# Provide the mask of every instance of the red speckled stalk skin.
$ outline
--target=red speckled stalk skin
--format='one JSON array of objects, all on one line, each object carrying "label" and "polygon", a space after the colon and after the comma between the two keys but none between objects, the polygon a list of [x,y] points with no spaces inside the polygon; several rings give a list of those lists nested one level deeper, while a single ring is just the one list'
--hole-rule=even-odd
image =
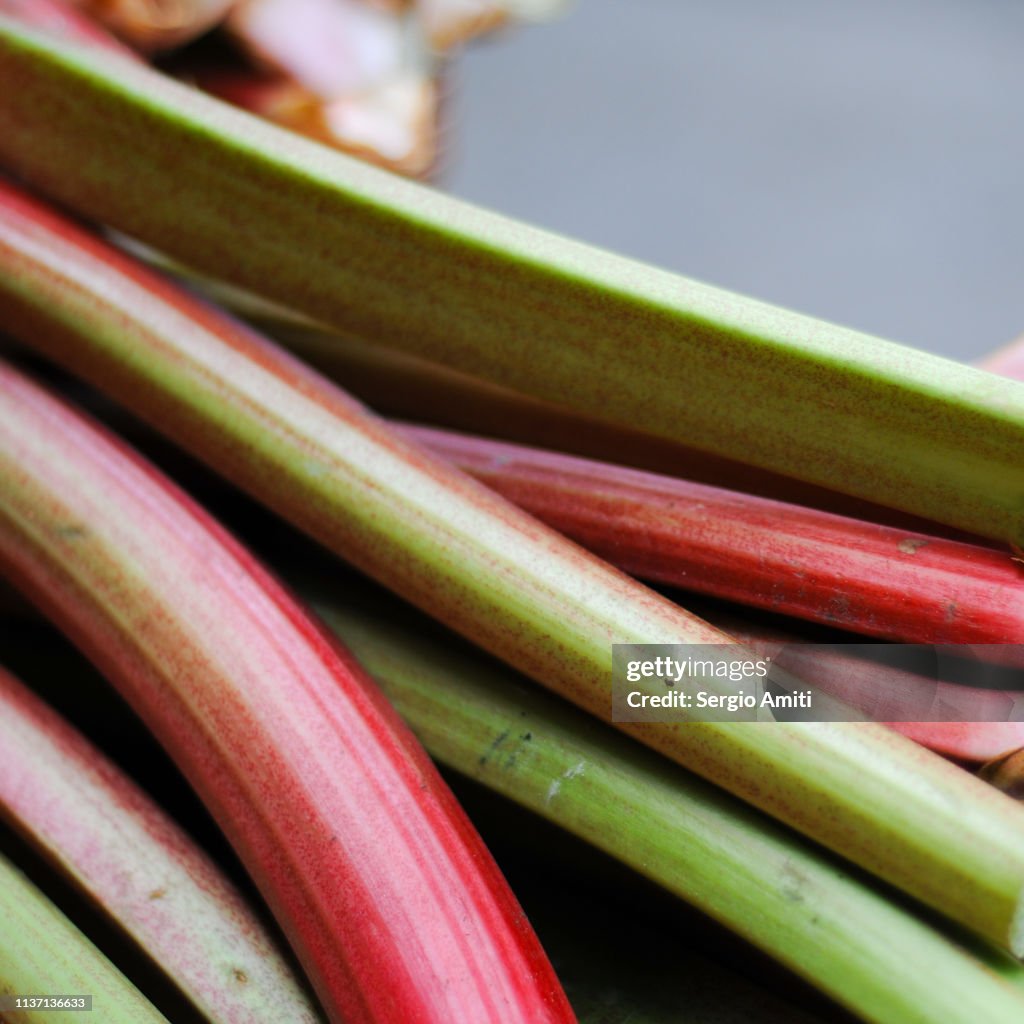
[{"label": "red speckled stalk skin", "polygon": [[890,724],[893,729],[927,748],[966,762],[982,763],[1007,754],[1024,746],[1024,723],[1018,722],[899,722]]},{"label": "red speckled stalk skin", "polygon": [[[955,721],[923,722],[901,721],[886,723],[893,729],[922,745],[945,755],[969,762],[985,762],[1024,746],[1024,721]],[[774,658],[781,647],[806,642],[801,636],[730,614],[716,613],[710,617],[716,625],[756,651],[760,656]],[[870,680],[872,685],[897,692],[902,683],[899,673],[880,665],[872,666],[865,661],[857,674],[859,686]],[[951,707],[964,706],[960,701],[969,694],[958,685],[940,684],[939,693],[944,690]],[[839,687],[828,690],[858,707],[855,690],[847,693]],[[836,659],[830,654],[819,652],[816,663],[823,666]],[[1016,700],[1024,695],[1019,691],[1001,691],[1001,696]],[[832,683],[842,679],[844,667],[840,664],[832,675]],[[972,698],[985,700],[981,690],[969,693]]]},{"label": "red speckled stalk skin", "polygon": [[[921,722],[901,721],[886,723],[889,727],[923,746],[949,757],[968,762],[981,763],[1000,757],[1024,745],[1024,721],[978,721]],[[715,624],[755,650],[762,656],[774,657],[779,647],[806,642],[798,634],[752,622],[744,617],[731,614],[717,614],[711,617]],[[901,685],[887,676],[889,670],[880,665],[872,669],[865,665],[863,670],[875,673],[880,687],[891,687]],[[957,700],[959,687],[950,686],[952,700]],[[1004,691],[1004,695],[1016,699],[1021,693]],[[828,661],[829,655],[820,656],[822,665]]]},{"label": "red speckled stalk skin", "polygon": [[121,444],[10,368],[0,369],[0,567],[54,619],[111,679],[173,756],[215,817],[268,900],[334,1022],[424,1024],[572,1021],[572,1014],[541,948],[485,848],[423,751],[359,667],[238,544],[182,493]]},{"label": "red speckled stalk skin", "polygon": [[477,478],[514,503],[630,574],[868,635],[907,643],[978,644],[1024,643],[1024,569],[1007,552],[885,526],[734,491],[528,447],[424,427],[403,427],[401,432]]}]

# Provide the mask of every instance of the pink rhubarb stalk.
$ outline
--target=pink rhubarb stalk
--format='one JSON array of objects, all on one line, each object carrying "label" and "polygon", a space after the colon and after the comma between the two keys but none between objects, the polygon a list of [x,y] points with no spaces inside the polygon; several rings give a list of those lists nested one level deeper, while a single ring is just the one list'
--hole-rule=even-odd
[{"label": "pink rhubarb stalk", "polygon": [[175,759],[231,841],[295,948],[332,1020],[339,1022],[534,1022],[571,1020],[571,1013],[544,955],[484,846],[420,747],[360,668],[245,551],[172,484],[118,442],[9,368],[0,372],[0,566],[104,671]]},{"label": "pink rhubarb stalk", "polygon": [[11,675],[0,669],[0,816],[128,936],[209,1024],[314,1024],[323,1019],[260,922],[214,862],[144,792],[76,730]]},{"label": "pink rhubarb stalk", "polygon": [[980,763],[995,757],[1000,757],[1024,745],[1024,723],[1019,721],[989,722],[964,721],[960,722],[897,722],[889,723],[892,728],[923,746],[948,756],[965,762]]},{"label": "pink rhubarb stalk", "polygon": [[[611,718],[612,643],[729,643],[731,638],[602,562],[439,459],[397,436],[386,424],[300,362],[45,207],[8,188],[0,196],[0,310],[10,331],[101,386],[338,553],[460,632],[602,718]],[[879,726],[860,723],[781,723],[766,729],[748,722],[668,722],[623,725],[645,742],[1005,945],[1024,951],[1024,810],[970,776]]]},{"label": "pink rhubarb stalk", "polygon": [[909,643],[960,644],[1024,643],[1024,571],[1006,552],[835,515],[796,505],[572,456],[429,428],[404,426],[401,432],[482,481],[514,503],[632,575],[872,636]]},{"label": "pink rhubarb stalk", "polygon": [[[1024,692],[976,688],[924,680],[918,676],[864,660],[853,661],[839,650],[829,651],[819,648],[809,663],[820,689],[842,700],[849,706],[859,708],[875,720],[883,716],[882,701],[893,701],[898,707],[903,692],[921,694],[921,686],[927,686],[936,705],[950,710],[961,708],[965,717],[982,709],[996,708],[1004,713],[1008,705],[1024,697]],[[916,742],[941,754],[967,762],[980,763],[1003,755],[1024,745],[1024,722],[1014,720],[964,721],[887,721],[887,725]],[[806,636],[795,630],[766,626],[743,615],[716,607],[708,613],[709,620],[764,657],[773,658],[785,647],[790,655],[789,665],[798,664],[800,652],[794,645],[807,643]],[[990,647],[985,655],[989,657],[994,653]]]}]

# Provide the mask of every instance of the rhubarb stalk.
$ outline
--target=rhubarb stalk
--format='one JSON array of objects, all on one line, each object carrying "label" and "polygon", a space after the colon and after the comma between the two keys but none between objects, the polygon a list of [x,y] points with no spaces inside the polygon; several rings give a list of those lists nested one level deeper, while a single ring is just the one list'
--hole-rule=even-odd
[{"label": "rhubarb stalk", "polygon": [[480,480],[517,505],[630,574],[871,636],[910,643],[957,644],[1024,643],[1024,572],[1008,555],[989,548],[903,530],[738,492],[522,446],[423,427],[404,426],[401,432]]},{"label": "rhubarb stalk", "polygon": [[490,856],[427,757],[352,658],[335,644],[254,560],[182,493],[124,446],[11,369],[0,371],[0,568],[64,629],[118,688],[179,765],[237,851],[293,945],[333,1022],[517,1022],[568,1021],[572,1016],[542,951]]},{"label": "rhubarb stalk", "polygon": [[382,414],[538,446],[692,480],[915,531],[974,540],[978,538],[936,522],[683,445],[609,423],[515,392],[431,361],[335,331],[254,294],[196,273],[136,241],[120,237],[118,244],[231,311],[281,343]]},{"label": "rhubarb stalk", "polygon": [[[92,943],[7,858],[0,854],[0,965],[0,996],[91,996],[93,1009],[103,1024],[169,1024],[166,1020]],[[68,1008],[32,1008],[2,1007],[0,1018],[10,1024],[68,1024]]]},{"label": "rhubarb stalk", "polygon": [[[599,716],[609,718],[612,643],[728,643],[730,638],[597,559],[435,457],[396,436],[383,422],[297,360],[68,221],[9,188],[0,193],[0,311],[12,332],[103,388],[357,566],[487,649]],[[962,771],[878,725],[858,723],[780,723],[768,728],[745,722],[677,722],[626,724],[637,737],[993,939],[1024,952],[1024,920],[1019,912],[1024,881],[1024,809]]]},{"label": "rhubarb stalk", "polygon": [[[895,1021],[1018,1021],[1024,1013],[1024,991],[1010,989],[959,947],[809,844],[704,783],[532,687],[502,667],[465,649],[424,636],[422,625],[388,609],[389,622],[359,594],[344,601],[317,598],[316,608],[365,664],[435,758],[587,841],[715,918],[865,1019],[890,1024]],[[1017,986],[1024,984],[1024,968],[1003,964]]]},{"label": "rhubarb stalk", "polygon": [[[817,649],[804,662],[814,677],[811,681],[850,706],[864,709],[872,720],[880,720],[882,706],[891,701],[898,709],[904,697],[923,694],[926,687],[933,704],[948,713],[961,709],[963,721],[889,721],[887,725],[930,749],[967,762],[985,762],[1024,745],[1024,722],[1017,720],[969,720],[969,716],[982,709],[994,717],[996,711],[1011,716],[1014,703],[1024,698],[1024,691],[980,688],[930,680],[867,660],[856,659],[844,654],[841,643],[836,651]],[[807,642],[806,635],[765,625],[717,607],[708,612],[709,620],[747,645],[761,656],[773,659],[783,647],[788,651],[787,667],[801,665],[799,645]],[[991,658],[999,649],[989,648],[984,653]]]},{"label": "rhubarb stalk", "polygon": [[212,1024],[315,1023],[322,1018],[260,922],[213,862],[147,795],[79,733],[13,677],[0,668],[0,816],[128,937],[188,1000],[201,1019]]},{"label": "rhubarb stalk", "polygon": [[532,229],[372,168],[244,114],[151,70],[2,21],[0,29],[0,161],[54,197],[201,270],[261,292],[348,332],[434,359],[570,408],[1000,540],[1024,544],[1024,384],[758,303]]}]

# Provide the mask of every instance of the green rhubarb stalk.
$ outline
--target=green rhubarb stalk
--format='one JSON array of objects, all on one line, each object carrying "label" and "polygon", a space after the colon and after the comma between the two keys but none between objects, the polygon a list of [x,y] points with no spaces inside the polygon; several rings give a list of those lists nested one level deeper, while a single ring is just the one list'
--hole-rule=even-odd
[{"label": "green rhubarb stalk", "polygon": [[[53,903],[1,854],[0,856],[0,995],[6,999],[19,996],[92,996],[92,1013],[83,1017],[109,1024],[167,1024],[166,1020],[92,943],[69,921]],[[66,1009],[44,1008],[26,1010],[5,1006],[0,1008],[0,1019],[11,1024],[62,1024],[82,1019]]]},{"label": "green rhubarb stalk", "polygon": [[1021,1020],[1024,1015],[1023,968],[999,961],[1012,987],[960,947],[804,841],[726,795],[540,691],[497,664],[456,645],[426,638],[413,624],[332,600],[316,601],[317,610],[369,670],[434,757],[590,843],[721,922],[868,1021],[887,1023],[936,1021],[948,1024]]},{"label": "green rhubarb stalk", "polygon": [[517,390],[619,423],[1005,541],[1024,543],[1024,388],[1021,384],[716,289],[533,229],[359,163],[252,117],[134,63],[51,38],[4,18],[0,23],[0,161],[81,213],[130,234],[205,272],[259,292],[354,334],[437,360]]},{"label": "green rhubarb stalk", "polygon": [[[397,436],[385,423],[295,359],[15,189],[0,185],[0,315],[12,332],[100,386],[338,553],[464,635],[598,716],[611,717],[612,643],[728,643],[731,638],[600,561],[440,460]],[[846,723],[673,722],[624,724],[633,735],[1004,946],[1024,952],[1024,808],[962,771],[878,725]]]}]

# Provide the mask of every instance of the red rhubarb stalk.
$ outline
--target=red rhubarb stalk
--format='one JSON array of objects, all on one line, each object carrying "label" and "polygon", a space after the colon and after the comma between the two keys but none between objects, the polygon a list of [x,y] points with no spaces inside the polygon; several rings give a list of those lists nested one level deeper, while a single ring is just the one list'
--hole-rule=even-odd
[{"label": "red rhubarb stalk", "polygon": [[[429,428],[405,426],[403,432],[577,542],[633,575],[871,636],[910,643],[961,644],[1024,644],[1024,569],[1010,555],[991,548],[882,525],[739,492],[521,446]],[[935,693],[950,709],[962,708],[962,722],[890,722],[897,731],[934,750],[970,761],[985,761],[1024,744],[1024,723],[969,720],[979,698],[1005,703],[1008,695],[946,686]],[[898,696],[905,683],[878,670],[842,685],[846,667],[830,663],[823,668],[822,689],[880,718],[880,695]],[[728,631],[758,646],[760,638],[725,627]]]},{"label": "red rhubarb stalk", "polygon": [[1019,721],[997,722],[897,722],[889,723],[895,730],[925,747],[965,762],[980,763],[992,758],[999,757],[1024,745],[1024,723]]},{"label": "red rhubarb stalk", "polygon": [[[397,436],[385,423],[301,363],[53,212],[7,188],[0,195],[0,308],[11,331],[102,387],[341,555],[479,644],[595,714],[611,718],[612,643],[729,643],[731,638],[612,568],[429,453]],[[623,725],[637,737],[1001,943],[1024,950],[1024,810],[964,773],[879,726],[860,723],[781,723],[767,729],[748,722],[668,722]]]},{"label": "red rhubarb stalk", "polygon": [[[816,683],[826,692],[865,712],[874,719],[884,718],[883,702],[890,701],[899,709],[902,694],[923,694],[925,686],[936,705],[950,711],[960,708],[965,718],[990,708],[994,714],[1008,714],[1011,706],[1024,695],[1021,691],[992,690],[926,680],[921,677],[863,659],[854,660],[844,655],[841,647],[833,650],[818,647],[806,664]],[[995,758],[1024,745],[1024,722],[1013,720],[963,721],[887,721],[890,727],[925,747],[964,761],[979,763]],[[807,643],[806,637],[798,632],[765,625],[738,614],[717,607],[708,612],[709,621],[734,636],[762,656],[773,659],[782,648],[788,652],[790,665],[798,663],[800,653],[798,645]],[[984,654],[990,658],[995,652],[989,647]]]},{"label": "red rhubarb stalk", "polygon": [[572,1016],[546,959],[491,858],[426,756],[351,656],[338,647],[249,555],[183,494],[124,446],[9,368],[0,370],[0,565],[104,671],[175,759],[237,851],[293,945],[334,1022],[564,1022]]},{"label": "red rhubarb stalk", "polygon": [[93,905],[118,926],[187,999],[198,1014],[211,1024],[247,1024],[287,1022],[314,1024],[322,1018],[260,922],[213,861],[143,791],[75,729],[11,675],[0,668],[0,816],[81,891]]},{"label": "red rhubarb stalk", "polygon": [[1008,555],[989,548],[898,529],[747,494],[533,448],[429,428],[404,426],[402,432],[483,482],[514,503],[632,575],[872,636],[909,643],[978,644],[1024,643],[1024,571]]}]

